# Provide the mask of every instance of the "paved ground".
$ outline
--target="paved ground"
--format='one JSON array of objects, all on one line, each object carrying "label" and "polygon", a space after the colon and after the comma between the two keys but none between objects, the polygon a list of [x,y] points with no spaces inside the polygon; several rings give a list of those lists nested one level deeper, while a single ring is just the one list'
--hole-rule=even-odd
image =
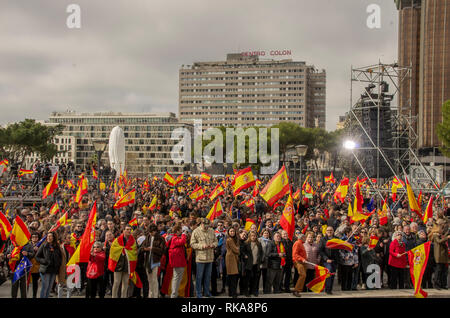
[{"label": "paved ground", "polygon": [[[371,290],[345,291],[341,291],[339,286],[336,283],[332,295],[328,295],[323,292],[319,294],[313,293],[302,293],[302,298],[414,298],[414,289],[393,290],[389,289]],[[450,298],[450,290],[425,289],[429,298]],[[0,287],[0,298],[11,298],[11,281],[9,280]],[[261,295],[260,297],[269,298],[297,298],[292,295],[293,294],[284,293],[278,294]],[[228,298],[226,294],[222,294],[216,298]],[[28,291],[28,297],[32,297],[32,292],[30,288]],[[244,296],[239,296],[239,298],[250,299],[255,297],[253,296],[248,298]],[[72,296],[72,298],[84,298],[84,296]],[[57,295],[51,294],[52,299]],[[38,290],[38,298],[39,296],[40,289]],[[112,296],[106,296],[106,298],[110,298]],[[20,291],[18,296],[20,297]]]}]

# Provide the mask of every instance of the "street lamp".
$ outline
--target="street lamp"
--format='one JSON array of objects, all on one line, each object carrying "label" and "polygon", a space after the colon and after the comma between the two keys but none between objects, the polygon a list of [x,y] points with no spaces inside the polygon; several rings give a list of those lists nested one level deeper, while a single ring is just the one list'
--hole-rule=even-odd
[{"label": "street lamp", "polygon": [[293,161],[294,171],[294,185],[296,185],[296,165],[299,161],[299,156],[294,155],[294,156],[291,157],[292,161]]},{"label": "street lamp", "polygon": [[[108,142],[107,140],[101,139],[92,139],[92,144],[97,155],[98,162],[97,169],[99,173],[100,171],[100,167],[101,157],[107,146]],[[100,193],[100,176],[98,176],[97,183],[98,189]]]},{"label": "street lamp", "polygon": [[307,145],[297,145],[295,147],[297,154],[300,159],[300,173],[299,171],[300,182],[301,184],[302,178],[302,158],[306,155],[308,147]]}]

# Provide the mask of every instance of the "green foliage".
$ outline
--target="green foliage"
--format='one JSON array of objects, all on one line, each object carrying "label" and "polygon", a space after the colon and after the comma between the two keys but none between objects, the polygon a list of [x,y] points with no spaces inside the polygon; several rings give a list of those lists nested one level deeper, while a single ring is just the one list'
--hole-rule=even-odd
[{"label": "green foliage", "polygon": [[445,156],[450,157],[450,100],[448,100],[443,104],[442,109],[442,113],[443,121],[437,125],[437,134],[439,139],[442,143],[443,144],[440,148],[441,151]]},{"label": "green foliage", "polygon": [[33,153],[37,153],[41,158],[43,160],[49,160],[55,156],[58,152],[57,147],[52,142],[53,138],[62,132],[62,127],[61,125],[50,127],[41,124],[32,119],[26,119],[20,122],[9,125],[6,128],[0,127],[0,154],[1,158],[7,158],[14,162],[24,162],[25,157]]}]

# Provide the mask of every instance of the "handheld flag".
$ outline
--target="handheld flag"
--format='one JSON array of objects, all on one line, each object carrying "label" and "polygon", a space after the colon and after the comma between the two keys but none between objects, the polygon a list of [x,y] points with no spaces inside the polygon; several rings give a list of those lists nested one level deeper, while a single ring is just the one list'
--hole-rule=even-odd
[{"label": "handheld flag", "polygon": [[422,218],[423,223],[426,224],[431,218],[432,220],[433,214],[433,195],[430,195],[430,198],[428,203],[424,214]]},{"label": "handheld flag", "polygon": [[277,172],[260,192],[260,196],[270,205],[268,206],[273,206],[275,202],[282,198],[290,189],[289,185],[289,181],[284,164],[281,169]]},{"label": "handheld flag", "polygon": [[233,181],[233,185],[234,189],[233,194],[235,196],[243,190],[255,185],[256,181],[255,180],[250,166],[246,168],[241,170],[235,174],[235,177]]},{"label": "handheld flag", "polygon": [[332,276],[333,274],[326,268],[321,266],[315,265],[315,278],[305,286],[315,293],[320,293],[324,290],[325,286],[326,279]]},{"label": "handheld flag", "polygon": [[33,174],[34,172],[33,170],[29,170],[23,169],[21,168],[18,172],[18,176],[21,177],[24,175],[29,174]]},{"label": "handheld flag", "polygon": [[347,178],[343,178],[341,181],[334,194],[334,200],[336,204],[339,199],[343,204],[348,191],[349,179]]},{"label": "handheld flag", "polygon": [[405,179],[406,183],[407,193],[409,204],[411,211],[413,211],[417,214],[422,218],[418,204],[413,191],[409,182],[406,175],[405,174]]},{"label": "handheld flag", "polygon": [[252,225],[257,223],[253,220],[254,219],[248,218],[247,217],[244,229],[248,232],[249,231],[250,231]]},{"label": "handheld flag", "polygon": [[0,214],[0,232],[2,241],[6,241],[11,233],[12,227],[9,221],[6,217],[1,211]]},{"label": "handheld flag", "polygon": [[51,195],[54,191],[54,190],[58,188],[58,172],[57,172],[53,175],[52,179],[43,190],[42,194],[43,194],[42,200],[43,199],[44,199]]},{"label": "handheld flag", "polygon": [[222,188],[221,184],[217,184],[217,185],[214,189],[209,196],[210,200],[213,201],[217,196],[222,195],[225,193],[223,188]]},{"label": "handheld flag", "polygon": [[116,209],[126,206],[130,204],[133,204],[135,201],[136,190],[134,189],[132,190],[122,197],[115,203],[113,208]]},{"label": "handheld flag", "polygon": [[295,228],[294,207],[292,198],[290,194],[289,193],[288,199],[285,206],[279,223],[282,228],[286,231],[288,235],[290,240],[292,241],[294,236]]},{"label": "handheld flag", "polygon": [[327,241],[326,246],[327,248],[332,249],[341,249],[346,250],[351,252],[353,250],[353,246],[351,243],[335,238]]},{"label": "handheld flag", "polygon": [[14,224],[12,228],[10,238],[14,246],[19,247],[21,247],[27,244],[31,236],[31,235],[27,227],[20,217],[16,216]]},{"label": "handheld flag", "polygon": [[330,183],[335,184],[336,182],[336,180],[333,175],[333,171],[332,173],[331,171],[330,176],[326,177],[328,176],[325,176],[325,183]]},{"label": "handheld flag", "polygon": [[206,181],[210,182],[208,181],[210,181],[211,177],[208,173],[202,172],[201,175],[201,180]]},{"label": "handheld flag", "polygon": [[175,186],[175,180],[171,174],[167,172],[166,173],[163,179],[165,181],[170,185],[173,186]]},{"label": "handheld flag", "polygon": [[369,248],[373,249],[374,248],[375,248],[379,240],[379,237],[375,236],[377,235],[372,235],[371,237],[370,235]]},{"label": "handheld flag", "polygon": [[428,260],[430,249],[431,242],[429,241],[416,247],[412,249],[407,252],[408,256],[408,259],[410,267],[410,273],[412,282],[414,286],[415,292],[415,297],[420,298],[424,298],[428,296],[427,292],[424,291],[421,287],[422,280]]},{"label": "handheld flag", "polygon": [[31,269],[32,265],[31,261],[29,260],[27,256],[23,256],[22,259],[14,272],[12,280],[11,284],[12,283],[13,285],[16,281],[20,279],[28,273],[29,273],[30,269]]},{"label": "handheld flag", "polygon": [[52,215],[56,215],[60,210],[60,208],[58,202],[55,202],[50,209],[49,214]]},{"label": "handheld flag", "polygon": [[215,203],[211,209],[206,217],[208,219],[211,221],[218,217],[223,213],[223,209],[221,204],[220,199],[217,199]]},{"label": "handheld flag", "polygon": [[152,200],[149,206],[149,208],[152,212],[156,207],[157,203],[157,197],[158,196],[154,195]]}]

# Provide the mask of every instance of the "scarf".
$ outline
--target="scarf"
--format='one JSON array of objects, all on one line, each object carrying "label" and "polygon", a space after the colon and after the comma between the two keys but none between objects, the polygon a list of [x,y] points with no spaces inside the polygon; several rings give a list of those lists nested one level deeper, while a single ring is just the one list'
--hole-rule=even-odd
[{"label": "scarf", "polygon": [[[276,243],[277,248],[277,252],[280,253],[285,253],[284,245],[281,242],[277,245]],[[281,264],[282,268],[284,265],[285,267],[286,261],[285,257],[281,257]]]}]

